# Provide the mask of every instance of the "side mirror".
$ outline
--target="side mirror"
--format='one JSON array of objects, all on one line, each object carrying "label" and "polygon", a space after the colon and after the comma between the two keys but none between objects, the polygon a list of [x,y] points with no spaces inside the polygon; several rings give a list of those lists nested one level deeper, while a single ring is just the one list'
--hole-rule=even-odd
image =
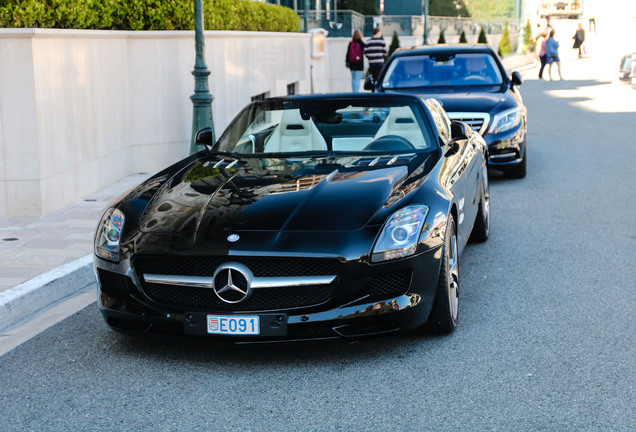
[{"label": "side mirror", "polygon": [[520,72],[514,71],[511,76],[511,81],[513,85],[520,85],[523,83],[523,79],[519,73]]},{"label": "side mirror", "polygon": [[458,121],[451,121],[451,141],[447,145],[447,149],[445,153],[446,157],[456,154],[460,149],[458,141],[464,140],[468,139],[468,132],[466,124],[462,122]]},{"label": "side mirror", "polygon": [[212,130],[211,127],[207,127],[198,131],[195,136],[195,144],[198,145],[202,145],[211,147],[213,144],[212,140],[213,136]]},{"label": "side mirror", "polygon": [[369,76],[367,76],[364,82],[364,89],[374,91],[374,83],[373,78],[370,74]]},{"label": "side mirror", "polygon": [[468,133],[467,126],[465,123],[458,121],[451,121],[451,138],[454,140],[462,140],[468,138]]}]

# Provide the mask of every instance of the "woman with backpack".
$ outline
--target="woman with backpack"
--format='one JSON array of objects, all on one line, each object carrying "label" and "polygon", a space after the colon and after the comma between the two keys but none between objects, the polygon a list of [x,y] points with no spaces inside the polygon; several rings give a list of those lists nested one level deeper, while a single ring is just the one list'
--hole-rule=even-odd
[{"label": "woman with backpack", "polygon": [[362,35],[359,30],[355,30],[353,34],[352,39],[349,43],[347,50],[346,59],[345,63],[347,68],[349,68],[351,72],[352,84],[352,92],[358,92],[364,66],[364,59],[363,54],[365,47],[365,45],[362,39]]}]

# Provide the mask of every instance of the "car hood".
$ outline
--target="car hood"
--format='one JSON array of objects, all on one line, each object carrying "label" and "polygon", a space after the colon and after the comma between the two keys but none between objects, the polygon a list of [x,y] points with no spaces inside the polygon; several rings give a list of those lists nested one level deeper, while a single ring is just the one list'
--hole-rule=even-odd
[{"label": "car hood", "polygon": [[[321,158],[315,159],[224,159],[217,157],[192,162],[160,182],[150,178],[147,187],[138,188],[138,195],[151,196],[143,212],[136,218],[139,230],[146,233],[161,233],[216,232],[252,230],[279,231],[350,231],[360,229],[369,223],[382,210],[387,211],[412,189],[413,182],[423,177],[423,173],[430,171],[430,155],[412,155],[401,157],[389,164],[393,156],[383,157],[373,165],[369,165],[376,157]],[[128,202],[136,202],[135,198],[129,197]]]},{"label": "car hood", "polygon": [[508,91],[502,91],[502,86],[480,86],[468,88],[432,88],[404,89],[399,91],[415,94],[423,98],[434,98],[440,101],[447,112],[482,112],[491,113],[494,111],[499,111],[516,105],[514,98]]}]

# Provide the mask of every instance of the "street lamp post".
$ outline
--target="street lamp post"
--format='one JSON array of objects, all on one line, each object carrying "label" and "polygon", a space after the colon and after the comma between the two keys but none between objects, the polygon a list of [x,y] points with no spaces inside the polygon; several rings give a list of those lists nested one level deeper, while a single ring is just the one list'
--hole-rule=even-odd
[{"label": "street lamp post", "polygon": [[423,44],[426,45],[428,44],[428,20],[429,4],[429,0],[425,0],[424,5],[424,27],[423,40]]},{"label": "street lamp post", "polygon": [[194,140],[197,131],[206,127],[211,127],[212,133],[212,144],[215,140],[214,135],[214,128],[212,114],[212,105],[213,97],[209,91],[208,78],[210,74],[205,62],[204,51],[205,44],[204,35],[203,4],[203,0],[194,0],[195,45],[196,58],[194,69],[192,73],[195,79],[195,84],[194,93],[190,98],[193,103],[193,118],[190,154],[194,154],[198,150]]}]

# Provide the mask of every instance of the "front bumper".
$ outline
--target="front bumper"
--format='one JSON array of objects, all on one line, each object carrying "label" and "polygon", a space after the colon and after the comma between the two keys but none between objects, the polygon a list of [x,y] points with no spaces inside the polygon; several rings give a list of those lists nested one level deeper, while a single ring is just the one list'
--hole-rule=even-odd
[{"label": "front bumper", "polygon": [[488,146],[488,166],[492,168],[504,171],[515,167],[522,163],[525,156],[526,136],[526,127],[524,122],[512,130],[497,134],[486,134],[484,137]]},{"label": "front bumper", "polygon": [[[116,265],[95,257],[95,266],[98,283],[98,303],[106,323],[116,331],[137,336],[182,337],[233,343],[248,343],[313,340],[343,338],[354,339],[390,333],[408,331],[424,325],[431,310],[438,280],[441,251],[441,246],[405,259],[374,265],[361,262],[346,262],[341,264],[329,298],[319,304],[306,304],[298,308],[288,303],[282,308],[264,306],[257,309],[231,310],[224,308],[219,309],[202,299],[203,308],[193,304],[170,304],[165,300],[158,301],[148,296],[149,287],[139,277],[128,261]],[[259,315],[261,325],[260,335],[255,336],[207,335],[206,318],[208,314],[224,316]],[[400,279],[399,283],[393,282],[396,278]]]}]

